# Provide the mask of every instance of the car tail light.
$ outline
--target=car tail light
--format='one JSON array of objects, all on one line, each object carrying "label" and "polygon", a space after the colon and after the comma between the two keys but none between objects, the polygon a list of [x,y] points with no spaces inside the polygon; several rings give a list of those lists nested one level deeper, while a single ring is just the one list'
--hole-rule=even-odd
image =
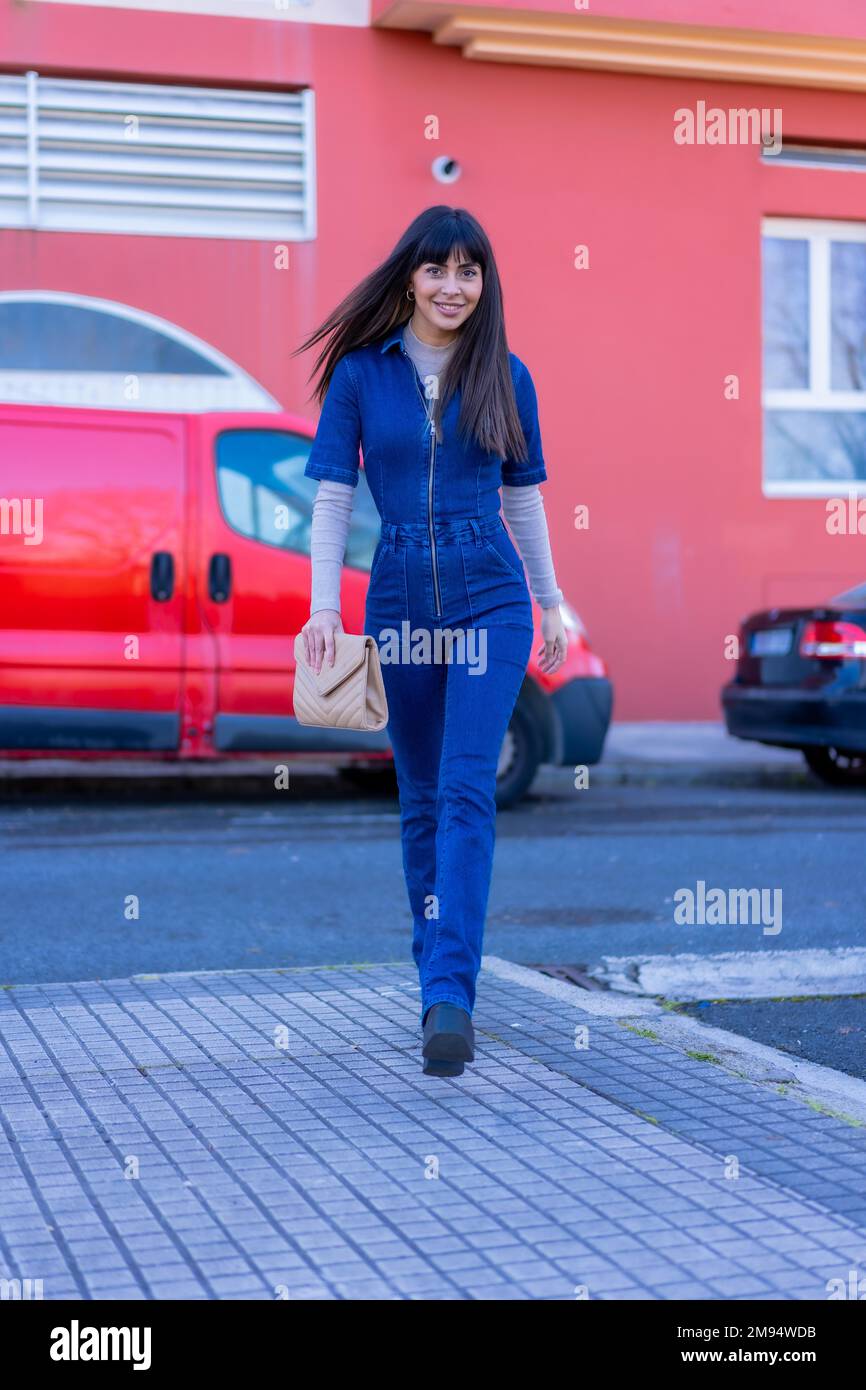
[{"label": "car tail light", "polygon": [[855,623],[827,621],[811,621],[806,625],[801,639],[799,651],[801,656],[838,660],[846,658],[866,659],[866,631]]}]

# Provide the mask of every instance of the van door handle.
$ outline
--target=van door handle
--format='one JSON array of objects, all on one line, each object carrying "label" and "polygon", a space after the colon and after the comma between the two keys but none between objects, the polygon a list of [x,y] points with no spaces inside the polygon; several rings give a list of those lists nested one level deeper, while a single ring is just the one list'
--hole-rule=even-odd
[{"label": "van door handle", "polygon": [[174,589],[174,561],[171,552],[162,551],[153,553],[150,572],[150,590],[152,598],[158,602],[166,602],[172,598]]},{"label": "van door handle", "polygon": [[218,603],[225,603],[230,596],[232,579],[230,556],[224,553],[216,553],[211,557],[209,566],[208,589],[211,600]]}]

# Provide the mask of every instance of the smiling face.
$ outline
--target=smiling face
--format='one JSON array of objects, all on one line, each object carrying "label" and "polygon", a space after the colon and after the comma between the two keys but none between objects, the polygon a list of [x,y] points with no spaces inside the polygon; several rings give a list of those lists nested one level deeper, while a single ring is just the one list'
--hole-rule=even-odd
[{"label": "smiling face", "polygon": [[436,346],[443,346],[452,341],[454,332],[464,324],[476,307],[482,290],[482,270],[479,264],[453,252],[445,265],[429,261],[422,263],[412,276],[410,284],[414,294],[415,309],[411,321],[412,328],[420,339]]}]

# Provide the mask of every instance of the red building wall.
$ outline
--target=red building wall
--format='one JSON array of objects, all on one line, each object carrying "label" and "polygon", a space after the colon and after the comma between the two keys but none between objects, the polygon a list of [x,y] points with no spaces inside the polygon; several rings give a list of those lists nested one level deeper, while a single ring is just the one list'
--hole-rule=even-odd
[{"label": "red building wall", "polygon": [[[763,499],[761,487],[761,400],[760,222],[763,215],[866,219],[866,181],[861,174],[766,166],[755,146],[675,145],[674,112],[682,106],[782,107],[785,136],[862,141],[866,98],[858,94],[467,61],[458,49],[433,44],[428,34],[46,5],[22,8],[5,2],[0,14],[2,69],[105,79],[270,87],[310,84],[316,92],[318,238],[291,245],[289,270],[274,269],[274,245],[243,241],[0,230],[2,288],[60,289],[121,300],[175,321],[232,357],[291,410],[314,415],[305,378],[311,366],[288,354],[345,292],[389,249],[412,216],[434,201],[467,206],[491,234],[503,279],[510,346],[528,363],[537,383],[549,477],[545,494],[560,585],[586,621],[593,643],[611,664],[619,718],[716,718],[719,686],[731,675],[722,644],[745,611],[771,603],[813,601],[866,577],[862,539],[826,536],[823,499]],[[464,175],[452,186],[435,182],[429,166],[439,153],[459,158]],[[574,529],[574,508],[589,505],[590,529]],[[424,139],[425,117],[439,117],[439,143]],[[589,269],[574,269],[574,246],[589,247]],[[728,375],[739,377],[740,399],[724,398]]]}]

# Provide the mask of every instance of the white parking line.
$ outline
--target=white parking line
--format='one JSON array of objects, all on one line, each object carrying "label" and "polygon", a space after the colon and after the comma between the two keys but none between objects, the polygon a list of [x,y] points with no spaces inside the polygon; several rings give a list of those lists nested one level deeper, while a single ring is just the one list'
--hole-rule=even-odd
[{"label": "white parking line", "polygon": [[711,999],[753,999],[797,995],[841,995],[866,993],[866,948],[739,951],[702,955],[687,953],[669,956],[603,957],[602,964],[587,973],[620,994],[663,997],[677,1001],[693,1001]]}]

